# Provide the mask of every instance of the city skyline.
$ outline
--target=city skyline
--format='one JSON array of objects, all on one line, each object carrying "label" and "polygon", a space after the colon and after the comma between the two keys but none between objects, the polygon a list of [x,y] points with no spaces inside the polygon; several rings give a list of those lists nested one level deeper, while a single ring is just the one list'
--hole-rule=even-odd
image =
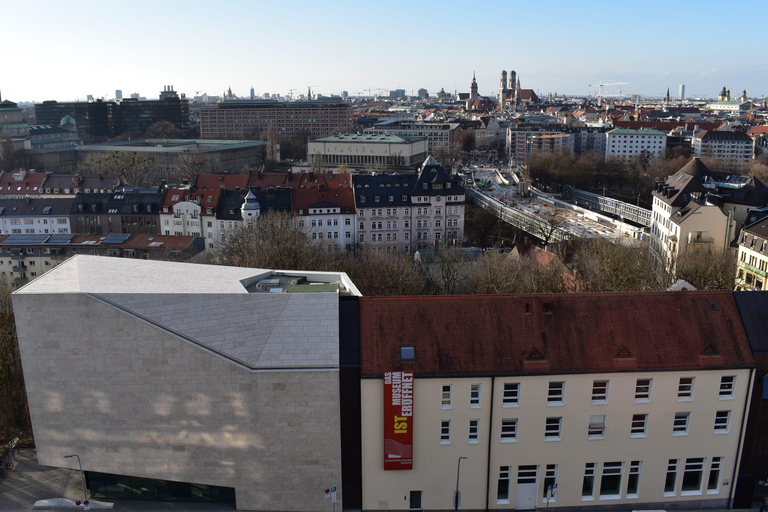
[{"label": "city skyline", "polygon": [[[751,98],[768,95],[763,79],[768,67],[744,49],[758,46],[758,36],[743,26],[744,11],[758,10],[758,2],[740,3],[740,13],[721,13],[722,6],[711,1],[670,3],[651,1],[639,7],[599,1],[586,4],[552,1],[545,10],[527,3],[480,2],[468,7],[460,2],[390,3],[385,7],[348,2],[321,3],[293,2],[290,7],[235,1],[216,11],[199,1],[156,3],[140,1],[124,6],[85,1],[64,4],[43,0],[30,5],[17,2],[4,6],[4,17],[11,22],[0,36],[1,47],[15,49],[6,53],[0,93],[11,101],[84,100],[89,95],[111,99],[119,88],[125,98],[135,93],[155,99],[167,84],[191,99],[197,92],[218,95],[230,88],[237,96],[248,96],[252,85],[256,94],[306,94],[310,85],[314,94],[368,95],[400,88],[413,95],[419,89],[469,92],[472,75],[476,74],[481,96],[497,94],[501,70],[516,71],[524,88],[546,94],[586,95],[596,91],[599,81],[628,82],[622,86],[622,95],[665,96],[668,87],[672,98],[677,97],[679,84],[686,84],[686,97],[715,97],[725,84],[735,99],[745,88]],[[739,43],[724,44],[728,34],[739,34]],[[618,94],[618,86],[605,87],[606,94]]]}]

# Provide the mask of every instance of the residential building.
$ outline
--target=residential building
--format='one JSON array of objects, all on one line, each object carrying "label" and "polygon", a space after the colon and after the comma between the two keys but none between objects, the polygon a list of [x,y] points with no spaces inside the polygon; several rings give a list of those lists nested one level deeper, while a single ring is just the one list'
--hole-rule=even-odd
[{"label": "residential building", "polygon": [[614,128],[606,133],[605,157],[608,158],[614,157],[629,163],[633,158],[640,157],[647,159],[663,156],[666,148],[666,140],[667,136],[665,133],[652,129],[635,129]]},{"label": "residential building", "polygon": [[165,196],[165,192],[148,193],[136,192],[90,193],[82,193],[77,195],[72,203],[70,218],[74,233],[85,234],[107,234],[111,233],[134,234],[162,234],[159,223],[159,217]]},{"label": "residential building", "polygon": [[731,502],[746,422],[746,409],[754,378],[754,361],[732,292],[582,294],[451,297],[360,298],[360,347],[363,510],[449,510],[454,506],[451,493],[459,464],[462,510],[615,509],[726,508]]},{"label": "residential building", "polygon": [[307,229],[312,239],[331,247],[351,249],[356,241],[356,215],[354,193],[352,187],[352,176],[348,174],[328,173],[306,173],[301,176],[298,187],[291,190],[291,203],[292,211],[299,226]]},{"label": "residential building", "polygon": [[79,192],[88,193],[108,193],[121,186],[126,185],[126,180],[121,176],[70,174],[59,174],[47,173],[37,190],[39,197],[69,197],[74,198]]},{"label": "residential building", "polygon": [[16,234],[20,235],[43,234],[67,234],[72,232],[69,214],[75,199],[70,198],[49,198],[29,197],[24,199],[18,199],[0,198],[0,234]]},{"label": "residential building", "polygon": [[280,510],[325,511],[330,503],[323,499],[323,489],[337,487],[339,508],[344,508],[345,493],[342,457],[353,443],[342,444],[342,422],[352,390],[341,385],[341,368],[345,301],[360,294],[344,273],[268,270],[77,255],[13,293],[13,304],[39,464],[66,467],[65,454],[78,453],[94,500],[132,499],[135,491],[143,499],[201,500],[235,503],[239,510]]},{"label": "residential building", "polygon": [[380,252],[408,251],[421,249],[432,249],[436,244],[459,243],[463,240],[465,189],[447,173],[432,157],[427,157],[417,174],[357,175],[353,177],[357,223],[357,241],[360,245],[369,246]]},{"label": "residential building", "polygon": [[190,236],[134,235],[111,234],[107,236],[66,234],[12,234],[0,236],[0,275],[6,276],[18,286],[38,277],[69,258],[78,254],[139,259],[165,259],[188,258],[205,250],[204,239]]},{"label": "residential building", "polygon": [[278,138],[300,136],[312,139],[349,131],[353,125],[351,104],[338,100],[292,101],[255,100],[221,101],[213,106],[200,108],[200,129],[202,139],[256,139],[261,134],[266,134],[271,124],[274,128]]},{"label": "residential building", "polygon": [[738,131],[712,130],[701,130],[694,133],[692,140],[692,149],[695,156],[708,158],[724,163],[729,169],[738,170],[744,169],[752,161],[754,152],[754,143],[751,137],[746,133]]},{"label": "residential building", "polygon": [[23,169],[13,172],[0,172],[0,197],[5,198],[24,198],[30,196],[36,196],[40,193],[39,189],[48,173],[36,172],[31,172]]},{"label": "residential building", "polygon": [[169,188],[166,192],[159,218],[161,231],[164,235],[187,236],[197,236],[205,239],[208,248],[212,248],[214,241],[219,240],[219,234],[217,229],[216,216],[219,199],[222,190],[205,190]]},{"label": "residential building", "polygon": [[368,168],[398,168],[414,166],[422,163],[427,156],[427,139],[423,137],[401,137],[397,135],[371,134],[351,134],[347,133],[318,139],[308,143],[307,156],[311,163],[317,154],[322,164],[334,167],[345,164],[351,167]]},{"label": "residential building", "polygon": [[407,138],[422,137],[426,137],[428,142],[427,151],[431,153],[439,147],[451,147],[461,141],[461,127],[460,123],[450,122],[422,122],[398,120],[388,120],[376,124],[372,127],[364,129],[363,133],[367,135],[385,135],[389,134]]},{"label": "residential building", "polygon": [[741,231],[738,242],[736,277],[736,290],[755,291],[768,290],[768,255],[765,250],[768,246],[768,218],[764,218],[746,226]]}]

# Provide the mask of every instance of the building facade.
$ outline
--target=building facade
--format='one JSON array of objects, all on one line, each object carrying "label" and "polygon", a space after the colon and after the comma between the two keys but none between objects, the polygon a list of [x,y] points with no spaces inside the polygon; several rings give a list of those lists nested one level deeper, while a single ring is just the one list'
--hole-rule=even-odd
[{"label": "building facade", "polygon": [[648,159],[663,156],[666,148],[666,142],[667,136],[665,133],[651,129],[642,129],[636,130],[619,128],[615,128],[606,133],[605,154],[606,158],[616,158],[628,162],[637,156]]},{"label": "building facade", "polygon": [[398,168],[421,164],[427,156],[427,139],[423,137],[406,138],[395,135],[344,134],[314,140],[308,143],[308,161],[312,162],[315,155],[319,155],[322,164],[333,166],[345,164],[352,167],[371,168]]},{"label": "building facade", "polygon": [[754,153],[754,141],[747,133],[736,131],[708,130],[701,130],[692,135],[692,147],[694,156],[709,158],[723,163],[731,169],[737,170],[744,169],[752,161]]},{"label": "building facade", "polygon": [[451,147],[460,142],[461,138],[461,123],[432,122],[417,122],[411,121],[389,120],[364,129],[364,134],[379,135],[395,135],[406,138],[422,137],[426,137],[428,142],[428,152],[432,152],[439,147]]},{"label": "building facade", "polygon": [[735,290],[752,291],[768,290],[768,256],[765,251],[768,246],[768,219],[764,218],[743,228],[739,238],[738,245]]}]

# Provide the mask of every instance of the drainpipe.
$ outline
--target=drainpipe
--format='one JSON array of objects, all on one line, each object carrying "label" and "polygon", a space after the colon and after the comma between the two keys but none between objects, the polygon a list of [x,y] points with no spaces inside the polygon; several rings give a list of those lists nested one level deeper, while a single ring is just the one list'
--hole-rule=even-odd
[{"label": "drainpipe", "polygon": [[485,512],[489,510],[490,491],[491,481],[491,455],[492,451],[491,447],[493,442],[491,437],[493,429],[492,427],[493,423],[494,400],[495,382],[495,376],[492,377],[490,402],[490,409],[488,425],[488,450],[487,461],[486,484],[486,497]]},{"label": "drainpipe", "polygon": [[742,422],[739,437],[739,441],[736,461],[735,461],[729,494],[727,508],[729,510],[731,509],[733,497],[735,490],[738,474],[743,453],[743,444],[747,426],[748,413],[751,402],[754,384],[755,368],[750,368],[750,374],[749,385],[742,415]]}]

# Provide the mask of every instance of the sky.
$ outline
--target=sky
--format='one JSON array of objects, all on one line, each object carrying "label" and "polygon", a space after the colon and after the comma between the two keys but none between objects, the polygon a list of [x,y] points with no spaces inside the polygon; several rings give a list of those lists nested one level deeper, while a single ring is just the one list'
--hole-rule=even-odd
[{"label": "sky", "polygon": [[230,87],[235,95],[247,96],[252,85],[256,93],[305,94],[310,85],[313,93],[363,95],[400,88],[411,94],[424,87],[429,91],[468,92],[475,72],[481,96],[497,94],[501,70],[516,70],[522,87],[546,94],[585,95],[596,91],[598,82],[627,82],[620,86],[605,86],[605,94],[632,94],[677,96],[679,84],[686,84],[686,97],[716,97],[725,84],[736,98],[745,88],[751,98],[768,96],[768,63],[760,55],[764,2],[748,0],[733,5],[708,0],[580,1],[567,0],[433,1],[312,1],[270,2],[231,0],[225,3],[177,0],[116,2],[73,0],[0,0],[0,49],[0,95],[11,102],[84,99],[89,95],[111,99],[119,88],[125,98],[134,93],[155,99],[167,84],[190,98],[200,92],[218,96]]}]

